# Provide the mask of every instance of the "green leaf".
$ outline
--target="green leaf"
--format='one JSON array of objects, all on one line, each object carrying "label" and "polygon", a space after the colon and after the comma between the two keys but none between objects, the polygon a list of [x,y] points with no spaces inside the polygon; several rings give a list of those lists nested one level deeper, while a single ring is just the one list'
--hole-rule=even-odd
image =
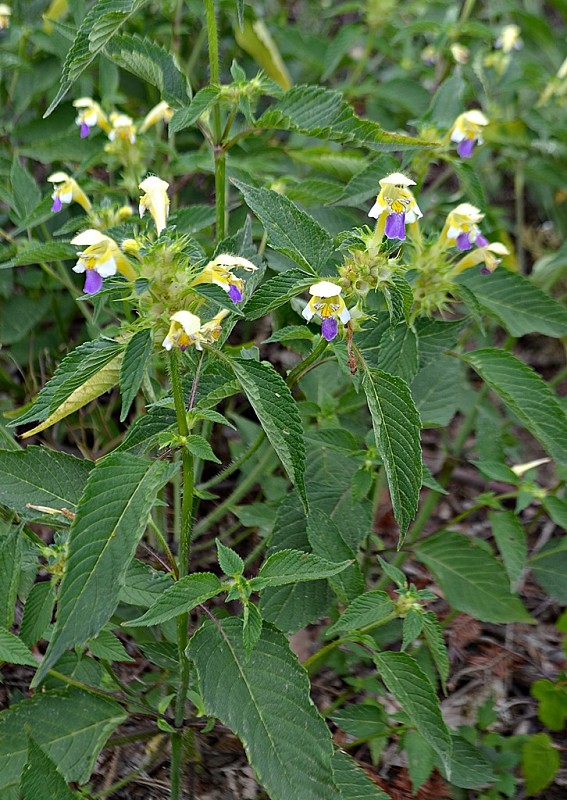
[{"label": "green leaf", "polygon": [[567,335],[567,309],[561,304],[554,300],[529,280],[518,274],[505,269],[499,269],[490,275],[484,275],[475,270],[465,271],[457,281],[472,292],[484,310],[496,317],[511,335],[518,337],[535,332],[554,337],[561,337]]},{"label": "green leaf", "polygon": [[188,655],[194,661],[207,714],[218,718],[241,738],[250,763],[272,800],[330,800],[336,796],[331,766],[333,752],[329,731],[309,697],[309,683],[305,672],[291,652],[285,635],[264,626],[251,658],[247,659],[242,640],[242,623],[235,618],[214,623],[208,620],[192,638],[188,648]]},{"label": "green leaf", "polygon": [[245,603],[243,611],[243,643],[246,657],[249,658],[261,635],[263,627],[263,619],[256,605],[252,603]]},{"label": "green leaf", "polygon": [[[23,450],[17,451],[0,450],[0,502],[16,511],[24,519],[36,519],[40,516],[45,523],[45,516],[40,510],[28,508],[29,504],[62,510],[75,511],[90,472],[95,464],[85,459],[80,459],[63,452],[51,450],[45,447],[30,446]],[[66,520],[62,514],[58,522]]]},{"label": "green leaf", "polygon": [[269,130],[276,129],[290,131],[343,143],[350,143],[376,150],[400,150],[417,147],[431,147],[432,143],[399,134],[384,131],[378,123],[359,118],[340,92],[318,86],[300,85],[292,88],[276,103],[263,113],[257,121],[257,127]]},{"label": "green leaf", "polygon": [[268,587],[282,586],[287,584],[318,580],[335,575],[351,565],[351,560],[340,563],[332,563],[313,554],[291,549],[289,550],[281,550],[269,556],[262,566],[257,577],[251,579],[250,584],[255,591]]},{"label": "green leaf", "polygon": [[28,754],[21,781],[22,800],[76,800],[79,796],[69,788],[65,780],[54,763],[37,744],[31,735],[28,739]]},{"label": "green leaf", "polygon": [[439,758],[435,757],[436,765],[447,780],[450,780],[452,784],[458,787],[474,789],[484,787],[496,781],[496,776],[490,763],[481,750],[460,736],[454,735],[452,739],[452,750],[450,766],[450,778]]},{"label": "green leaf", "polygon": [[423,634],[431,656],[440,676],[443,689],[446,693],[446,683],[449,675],[450,667],[449,658],[446,644],[444,639],[443,630],[437,616],[432,612],[427,612],[422,615],[423,629]]},{"label": "green leaf", "polygon": [[41,200],[41,192],[35,180],[29,172],[23,166],[18,157],[13,157],[10,173],[10,182],[12,191],[13,207],[18,220],[24,219],[34,210]]},{"label": "green leaf", "polygon": [[170,574],[153,570],[148,564],[134,559],[129,566],[119,596],[120,602],[147,608],[154,604],[171,585],[173,581]]},{"label": "green leaf", "polygon": [[402,705],[404,710],[421,735],[431,746],[439,756],[447,772],[450,772],[450,764],[452,745],[450,733],[442,717],[438,699],[429,680],[416,661],[405,653],[393,652],[381,652],[373,656],[381,678],[388,689]]},{"label": "green leaf", "polygon": [[176,110],[168,126],[170,133],[176,133],[194,124],[216,101],[220,93],[220,88],[213,86],[206,86],[195,94],[189,106],[185,106]]},{"label": "green leaf", "polygon": [[122,397],[122,404],[120,417],[122,423],[126,418],[131,406],[142,383],[147,363],[152,351],[152,332],[150,328],[136,332],[129,341],[126,347],[120,369],[120,376],[119,380]]},{"label": "green leaf", "polygon": [[560,603],[567,603],[567,537],[553,539],[545,545],[530,559],[529,564],[535,578],[545,591]]},{"label": "green leaf", "polygon": [[233,550],[225,545],[217,538],[215,541],[217,551],[219,567],[226,576],[234,577],[242,575],[244,571],[244,563],[240,556]]},{"label": "green leaf", "polygon": [[197,458],[214,462],[220,464],[221,462],[214,453],[208,441],[202,436],[194,434],[189,434],[185,439],[185,446],[189,452],[196,456]]},{"label": "green leaf", "polygon": [[258,217],[265,229],[270,246],[292,259],[307,272],[319,275],[334,251],[333,239],[327,231],[315,220],[283,195],[265,188],[255,188],[234,179],[233,184],[241,191],[248,206]]},{"label": "green leaf", "polygon": [[506,351],[487,348],[467,353],[464,358],[513,413],[519,418],[526,428],[543,446],[553,458],[563,465],[567,465],[567,417],[554,392],[536,372]]},{"label": "green leaf", "polygon": [[259,362],[243,359],[232,359],[231,366],[258,418],[269,440],[281,461],[288,475],[298,491],[306,509],[307,499],[304,482],[305,462],[305,447],[303,439],[303,427],[297,406],[289,389],[281,377],[269,362]]},{"label": "green leaf", "polygon": [[338,526],[328,514],[314,507],[309,514],[307,529],[308,539],[315,555],[330,561],[337,559],[353,562],[336,576],[330,576],[329,581],[334,591],[343,603],[348,603],[363,592],[365,587],[364,577],[355,557],[355,552],[345,541]]},{"label": "green leaf", "polygon": [[449,128],[459,114],[463,111],[462,98],[465,88],[465,84],[460,69],[456,68],[452,73],[440,86],[433,97],[429,108],[426,115],[426,119],[430,120],[440,128]]},{"label": "green leaf", "polygon": [[84,645],[89,638],[96,636],[110,618],[118,604],[120,589],[140,538],[146,528],[148,516],[159,490],[172,477],[172,465],[161,462],[150,463],[127,454],[115,453],[98,462],[89,476],[85,490],[77,509],[77,515],[70,531],[69,549],[58,599],[57,621],[46,655],[34,680],[36,686],[68,647]]},{"label": "green leaf", "polygon": [[563,731],[567,717],[567,690],[562,680],[555,683],[547,679],[542,679],[533,683],[530,688],[530,694],[539,701],[538,710],[538,717],[545,726],[554,731]]},{"label": "green leaf", "polygon": [[19,528],[12,527],[4,521],[0,521],[0,627],[10,628],[14,620],[14,614],[23,558],[22,535]]},{"label": "green leaf", "polygon": [[383,621],[392,615],[395,609],[394,604],[387,593],[377,590],[371,590],[354,599],[347,607],[336,622],[326,630],[326,636],[329,637],[349,631],[359,630]]},{"label": "green leaf", "polygon": [[148,0],[99,0],[90,9],[84,18],[76,35],[74,42],[68,52],[63,66],[60,87],[54,99],[45,113],[44,117],[49,116],[62,100],[71,86],[130,18],[135,15],[147,4]]},{"label": "green leaf", "polygon": [[423,615],[415,609],[410,609],[407,613],[403,620],[403,627],[402,625],[403,635],[402,644],[400,650],[404,651],[418,638],[422,631],[423,627]]},{"label": "green leaf", "polygon": [[353,760],[348,754],[342,751],[336,751],[333,757],[332,763],[334,778],[339,794],[336,800],[389,800],[389,796],[379,788]]},{"label": "green leaf", "polygon": [[77,247],[65,242],[48,242],[43,244],[35,243],[22,247],[13,258],[0,263],[0,270],[18,266],[35,265],[42,263],[48,263],[55,260],[77,259]]},{"label": "green leaf", "polygon": [[391,563],[379,556],[377,556],[379,562],[386,576],[400,588],[403,589],[407,588],[408,584],[407,579],[403,571]]},{"label": "green leaf", "polygon": [[44,635],[51,621],[55,600],[55,588],[51,581],[44,581],[34,584],[26,600],[20,632],[20,637],[25,644],[30,647],[37,643]]},{"label": "green leaf", "polygon": [[252,20],[244,18],[242,25],[235,29],[234,34],[236,41],[240,47],[248,53],[268,76],[284,89],[288,89],[292,84],[291,78],[277,46],[264,22],[260,19]]},{"label": "green leaf", "polygon": [[0,627],[0,662],[5,662],[36,667],[38,666],[37,660],[32,656],[27,647],[21,639],[15,635]]},{"label": "green leaf", "polygon": [[514,589],[521,574],[526,565],[528,552],[526,531],[514,511],[505,511],[499,512],[489,511],[488,516],[496,543],[510,581],[511,588]]},{"label": "green leaf", "polygon": [[408,760],[408,771],[412,785],[413,795],[417,794],[419,790],[428,779],[435,765],[435,754],[433,749],[423,737],[416,731],[411,731],[404,732],[403,739],[403,749],[406,751]]},{"label": "green leaf", "polygon": [[23,295],[13,295],[5,300],[0,301],[0,340],[3,346],[19,342],[34,334],[50,311],[51,301],[48,294],[35,298]]},{"label": "green leaf", "polygon": [[423,427],[446,427],[457,411],[461,403],[462,388],[464,384],[464,371],[463,366],[455,357],[440,355],[435,362],[429,363],[418,372],[411,385],[411,392],[417,409],[420,415]]},{"label": "green leaf", "polygon": [[139,627],[159,624],[188,611],[223,591],[223,587],[217,576],[211,573],[205,572],[192,574],[184,577],[174,583],[161,594],[144,615],[140,617],[122,624],[128,627]]},{"label": "green leaf", "polygon": [[522,748],[522,769],[525,779],[526,796],[530,796],[541,792],[551,784],[560,767],[560,755],[548,734],[544,733],[531,735]]},{"label": "green leaf", "polygon": [[399,324],[394,329],[385,331],[380,342],[380,357],[378,367],[386,373],[402,378],[406,383],[410,383],[417,373],[419,364],[418,357],[418,340],[413,330],[407,324]]},{"label": "green leaf", "polygon": [[439,357],[455,347],[461,333],[466,326],[467,319],[448,321],[432,318],[418,318],[414,323],[419,345],[420,366],[424,367],[429,364],[436,362]]},{"label": "green leaf", "polygon": [[134,422],[128,429],[124,438],[116,450],[125,451],[137,451],[144,452],[156,446],[158,434],[163,432],[169,429],[176,424],[176,414],[174,409],[161,406],[154,406],[145,414],[137,418]]},{"label": "green leaf", "polygon": [[44,754],[56,763],[65,780],[85,783],[89,778],[99,753],[109,736],[128,716],[120,706],[111,700],[73,688],[40,693],[15,705],[0,713],[0,790],[5,791],[19,786],[20,776],[26,762],[28,744],[25,729],[29,726]]},{"label": "green leaf", "polygon": [[445,531],[428,538],[416,547],[416,557],[432,571],[439,583],[448,603],[454,608],[469,614],[475,618],[487,622],[529,622],[533,621],[518,597],[510,593],[508,577],[503,567],[490,553],[466,536],[450,531]]},{"label": "green leaf", "polygon": [[161,46],[147,38],[136,35],[123,34],[114,37],[104,48],[105,55],[120,67],[134,74],[144,82],[155,86],[164,100],[171,105],[182,105],[186,103],[191,93],[187,78],[181,70],[174,55]]},{"label": "green leaf", "polygon": [[199,295],[225,309],[229,311],[234,315],[241,318],[243,315],[242,311],[236,306],[225,291],[220,287],[215,284],[209,283],[203,283],[192,288]]},{"label": "green leaf", "polygon": [[394,514],[400,528],[400,538],[399,545],[401,545],[411,521],[416,513],[422,477],[422,465],[420,439],[420,420],[407,385],[400,379],[379,370],[367,370],[364,374],[363,385],[372,419],[377,448],[386,472]]},{"label": "green leaf", "polygon": [[[307,290],[314,283],[314,276],[298,269],[290,269],[271,278],[259,287],[243,309],[246,319],[254,320],[264,316],[268,313],[284,304],[297,295]],[[302,330],[308,331],[307,327]],[[274,341],[273,336],[270,341]]]},{"label": "green leaf", "polygon": [[88,647],[93,656],[111,662],[133,662],[136,660],[129,656],[120,640],[109,630],[103,629],[96,638],[89,640]]}]

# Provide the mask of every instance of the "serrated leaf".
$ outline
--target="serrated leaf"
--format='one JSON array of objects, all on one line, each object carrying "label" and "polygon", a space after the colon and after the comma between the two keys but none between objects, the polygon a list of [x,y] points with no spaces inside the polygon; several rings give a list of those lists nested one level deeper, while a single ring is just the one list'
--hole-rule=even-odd
[{"label": "serrated leaf", "polygon": [[394,133],[384,131],[378,123],[359,118],[340,92],[317,86],[301,85],[290,89],[280,100],[263,113],[257,121],[257,127],[269,130],[275,129],[291,131],[323,139],[364,146],[374,150],[402,150],[411,147],[431,147],[431,143]]},{"label": "serrated leaf", "polygon": [[134,559],[129,566],[119,596],[119,602],[148,608],[153,605],[174,582],[170,574],[153,570],[148,564]]},{"label": "serrated leaf", "polygon": [[448,321],[432,318],[417,318],[414,324],[418,339],[420,364],[421,368],[437,361],[439,357],[455,347],[461,333],[466,326],[468,321],[466,318],[458,320]]},{"label": "serrated leaf", "polygon": [[305,462],[305,447],[303,439],[303,429],[298,409],[289,389],[281,377],[269,362],[259,362],[243,359],[232,359],[231,366],[258,418],[269,440],[281,461],[290,479],[297,489],[307,509],[307,499],[304,482]]},{"label": "serrated leaf", "polygon": [[450,531],[444,531],[439,534],[428,538],[416,547],[416,557],[432,571],[439,583],[447,600],[453,608],[469,614],[475,618],[487,622],[529,622],[533,621],[518,597],[510,593],[509,580],[502,565],[488,552],[466,536]]},{"label": "serrated leaf", "polygon": [[429,363],[418,372],[411,385],[411,392],[424,428],[431,427],[446,427],[457,411],[461,403],[464,380],[464,368],[457,358],[441,355],[434,361]]},{"label": "serrated leaf", "polygon": [[449,773],[452,745],[450,733],[442,717],[438,699],[429,680],[416,661],[405,653],[391,652],[381,652],[373,656],[381,678],[388,689],[402,705],[404,710],[425,740],[431,745],[440,758],[447,772]]},{"label": "serrated leaf", "polygon": [[87,782],[95,762],[110,733],[128,717],[123,708],[113,701],[75,688],[40,693],[15,705],[0,713],[0,790],[8,791],[10,787],[18,787],[22,771],[26,762],[28,744],[25,730],[28,725],[33,732],[37,743],[46,755],[55,762],[66,781]]},{"label": "serrated leaf", "polygon": [[535,578],[545,591],[560,603],[567,603],[567,537],[554,539],[546,544],[530,559],[529,564]]},{"label": "serrated leaf", "polygon": [[386,373],[402,378],[406,383],[410,383],[417,373],[419,364],[418,357],[418,340],[413,330],[407,324],[399,324],[392,331],[388,330],[383,333],[380,343],[380,357],[378,367]]},{"label": "serrated leaf", "polygon": [[411,521],[416,513],[422,477],[422,464],[420,440],[420,419],[407,386],[402,380],[379,370],[366,370],[364,375],[362,384],[366,395],[373,425],[377,448],[386,472],[394,514],[400,528],[400,546]]},{"label": "serrated leaf", "polygon": [[21,781],[22,800],[77,800],[78,795],[70,789],[54,763],[36,743],[30,735],[28,739],[28,754]]},{"label": "serrated leaf", "polygon": [[51,622],[55,600],[55,588],[51,581],[44,581],[34,584],[26,600],[20,632],[20,637],[25,644],[30,647],[37,643],[42,637]]},{"label": "serrated leaf", "polygon": [[[187,78],[182,72],[174,55],[163,47],[147,38],[137,35],[124,34],[117,36],[112,33],[112,39],[104,48],[105,55],[120,67],[134,74],[144,82],[155,86],[164,100],[174,106],[186,103],[191,93]],[[91,49],[94,45],[98,48],[98,43],[93,43],[93,37],[91,33]]]},{"label": "serrated leaf", "polygon": [[41,199],[41,193],[37,184],[33,177],[24,167],[18,157],[13,157],[10,173],[10,183],[12,191],[13,209],[19,221],[28,216],[35,208],[39,203]]},{"label": "serrated leaf", "polygon": [[519,418],[526,428],[560,464],[567,464],[567,417],[554,392],[536,372],[506,351],[486,348],[468,353],[464,357],[465,361],[471,365],[484,381],[501,399],[510,410]]},{"label": "serrated leaf", "polygon": [[122,423],[126,418],[130,408],[142,383],[146,368],[147,362],[151,354],[152,346],[152,332],[150,328],[136,332],[129,341],[126,347],[120,369],[120,375],[119,380],[122,397],[122,404],[120,417]]},{"label": "serrated leaf", "polygon": [[[243,313],[248,320],[254,320],[263,316],[287,302],[291,299],[309,288],[315,280],[314,276],[298,269],[290,269],[271,278],[259,287],[243,309]],[[307,327],[302,329],[308,331]]]},{"label": "serrated leaf", "polygon": [[268,587],[282,586],[286,584],[317,580],[330,577],[339,573],[351,565],[351,561],[345,561],[341,563],[333,563],[316,555],[297,550],[281,550],[269,556],[262,566],[257,577],[251,579],[250,584],[255,591]]},{"label": "serrated leaf", "polygon": [[541,792],[551,784],[560,767],[560,755],[549,735],[545,733],[538,733],[529,737],[522,749],[522,769],[525,779],[526,796],[530,796]]},{"label": "serrated leaf", "polygon": [[359,630],[383,621],[392,615],[395,609],[394,604],[386,593],[378,590],[371,590],[354,599],[347,607],[336,622],[326,630],[326,637],[334,636],[341,633],[355,630]]},{"label": "serrated leaf", "polygon": [[109,630],[103,629],[96,638],[89,640],[88,647],[93,656],[111,662],[133,662],[136,660],[129,656],[120,640]]},{"label": "serrated leaf", "polygon": [[399,275],[395,275],[384,289],[384,297],[390,318],[390,324],[394,326],[403,321],[409,323],[409,317],[413,301],[413,294],[412,287],[406,279]]},{"label": "serrated leaf", "polygon": [[224,574],[231,577],[242,575],[244,568],[244,563],[240,556],[233,550],[225,545],[217,538],[215,541],[219,566]]},{"label": "serrated leaf", "polygon": [[[16,511],[21,517],[29,519],[45,518],[39,510],[28,508],[29,504],[74,512],[83,490],[90,472],[95,464],[85,459],[80,459],[63,452],[51,450],[45,447],[30,446],[23,450],[15,451],[0,450],[0,502]],[[66,520],[63,515],[60,520]]]},{"label": "serrated leaf", "polygon": [[37,667],[39,662],[32,656],[28,648],[22,640],[17,636],[0,627],[0,662]]},{"label": "serrated leaf", "polygon": [[116,449],[120,451],[140,450],[140,452],[145,452],[157,444],[157,435],[169,429],[176,424],[176,414],[174,409],[161,406],[155,406],[145,414],[137,418],[129,428],[123,440]]},{"label": "serrated leaf", "polygon": [[67,355],[59,365],[54,375],[42,389],[31,406],[18,417],[11,422],[11,426],[23,425],[36,420],[43,421],[55,410],[63,400],[115,358],[122,351],[122,346],[112,340],[100,339],[80,345]]},{"label": "serrated leaf", "polygon": [[89,476],[85,490],[77,509],[77,515],[70,531],[69,549],[58,598],[57,620],[46,654],[34,681],[38,684],[68,647],[84,645],[87,639],[97,635],[110,618],[118,604],[120,589],[140,538],[145,530],[148,516],[159,490],[172,477],[172,465],[161,462],[149,463],[123,452],[110,455],[98,463]]},{"label": "serrated leaf", "polygon": [[337,800],[389,800],[389,796],[384,792],[368,777],[363,769],[357,766],[351,757],[343,751],[336,751],[333,757],[332,763],[334,778],[339,794]]},{"label": "serrated leaf", "polygon": [[398,167],[398,163],[393,157],[385,155],[380,155],[355,174],[348,182],[339,198],[335,200],[334,205],[341,205],[358,207],[371,198],[375,198],[378,193],[379,180],[395,171]]},{"label": "serrated leaf", "polygon": [[139,627],[159,624],[188,611],[223,591],[223,587],[217,576],[210,573],[196,573],[184,577],[167,588],[143,616],[124,623],[127,627]]},{"label": "serrated leaf", "polygon": [[404,651],[418,638],[423,628],[423,615],[418,611],[414,609],[410,609],[403,620],[403,627],[402,625],[403,636],[401,650]]},{"label": "serrated leaf", "polygon": [[209,109],[218,98],[220,93],[220,88],[213,86],[206,86],[195,94],[189,106],[182,107],[177,110],[170,121],[168,126],[170,133],[176,133],[194,124],[199,118],[204,113]]},{"label": "serrated leaf", "polygon": [[512,590],[514,589],[521,574],[526,565],[528,552],[526,531],[515,513],[511,511],[503,511],[499,512],[489,511],[488,516],[495,540],[509,578]]},{"label": "serrated leaf", "polygon": [[33,265],[41,263],[48,263],[54,260],[65,259],[76,259],[77,255],[77,248],[71,244],[60,242],[49,242],[44,244],[36,243],[21,248],[13,258],[7,261],[0,263],[0,269],[5,269],[18,266]]},{"label": "serrated leaf", "polygon": [[386,576],[390,578],[399,588],[407,588],[407,579],[403,571],[391,563],[385,560],[381,557],[377,556],[379,562]]},{"label": "serrated leaf", "polygon": [[[450,780],[453,785],[463,788],[481,788],[491,784],[497,779],[491,764],[480,749],[472,744],[462,737],[454,735],[452,741]],[[446,779],[450,779],[443,764],[436,754],[435,759],[437,766]]]},{"label": "serrated leaf", "polygon": [[185,439],[185,446],[188,451],[200,459],[214,462],[220,464],[221,462],[214,453],[209,442],[200,435],[190,434]]},{"label": "serrated leaf", "polygon": [[464,110],[462,104],[462,96],[465,88],[465,84],[460,69],[456,68],[452,73],[439,87],[433,97],[429,108],[426,114],[426,119],[430,120],[436,125],[441,128],[449,128],[460,113]]},{"label": "serrated leaf", "polygon": [[13,527],[4,521],[0,521],[0,627],[10,628],[14,620],[14,614],[23,558],[22,535],[19,528]]},{"label": "serrated leaf", "polygon": [[309,273],[318,275],[326,264],[335,249],[332,237],[319,223],[283,195],[265,188],[255,188],[239,181],[233,180],[234,185],[242,192],[245,202],[260,220],[265,229],[271,247],[289,257]]},{"label": "serrated leaf", "polygon": [[363,574],[355,558],[355,553],[342,536],[339,528],[331,517],[326,513],[316,508],[310,511],[307,528],[307,534],[310,545],[316,555],[330,562],[336,559],[353,562],[336,576],[330,576],[330,584],[334,591],[342,602],[348,603],[364,591],[365,586]]},{"label": "serrated leaf", "polygon": [[407,752],[409,776],[412,784],[413,795],[417,794],[419,790],[428,779],[435,765],[435,754],[433,749],[423,738],[417,731],[405,731],[403,738],[403,749]]},{"label": "serrated leaf", "polygon": [[422,615],[423,629],[423,634],[432,659],[440,676],[443,689],[446,693],[446,683],[449,675],[450,667],[449,658],[446,644],[444,639],[443,630],[436,615],[432,612],[427,612]]},{"label": "serrated leaf", "polygon": [[484,310],[496,317],[511,335],[518,337],[535,332],[554,337],[561,337],[567,335],[567,309],[561,304],[554,300],[529,280],[518,274],[502,268],[489,275],[484,275],[475,270],[468,270],[459,277],[458,282],[471,291]]},{"label": "serrated leaf", "polygon": [[257,607],[252,603],[248,603],[244,606],[243,615],[243,644],[247,659],[249,658],[261,635],[263,624],[263,619]]},{"label": "serrated leaf", "polygon": [[59,104],[69,89],[124,24],[147,4],[148,0],[99,0],[90,9],[84,18],[76,35],[73,43],[66,56],[62,71],[60,87],[44,116],[49,116]]},{"label": "serrated leaf", "polygon": [[333,752],[329,731],[309,697],[309,683],[305,672],[291,652],[284,635],[264,625],[261,635],[248,660],[242,642],[242,623],[235,618],[214,623],[207,621],[191,639],[187,653],[194,661],[207,714],[217,717],[241,738],[250,763],[272,800],[330,800],[337,797],[331,767]]}]

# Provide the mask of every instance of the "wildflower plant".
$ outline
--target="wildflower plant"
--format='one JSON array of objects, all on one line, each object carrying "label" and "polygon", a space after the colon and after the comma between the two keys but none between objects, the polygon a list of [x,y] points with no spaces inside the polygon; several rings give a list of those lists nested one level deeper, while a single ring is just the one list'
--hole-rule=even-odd
[{"label": "wildflower plant", "polygon": [[[8,132],[17,144],[2,191],[4,252],[0,274],[4,333],[20,362],[51,374],[43,385],[15,382],[4,361],[0,378],[15,394],[4,406],[0,455],[0,656],[28,677],[0,715],[0,795],[37,800],[46,785],[62,798],[111,796],[139,777],[145,765],[99,787],[94,763],[103,747],[143,739],[148,769],[159,750],[168,764],[172,800],[191,796],[189,773],[198,771],[202,740],[218,722],[239,736],[258,782],[271,800],[384,800],[389,786],[369,779],[367,763],[379,764],[385,743],[405,758],[412,791],[439,780],[457,794],[476,789],[488,797],[512,796],[520,779],[537,788],[552,781],[533,766],[534,747],[552,758],[553,744],[530,735],[515,744],[524,779],[501,772],[503,745],[478,728],[447,724],[440,699],[453,691],[446,627],[460,613],[493,626],[535,623],[539,607],[523,600],[518,588],[528,570],[547,597],[565,603],[564,541],[557,535],[534,551],[530,537],[542,520],[564,526],[567,419],[554,387],[513,352],[517,339],[529,333],[559,339],[567,334],[567,311],[520,269],[526,239],[514,227],[524,207],[496,208],[495,178],[478,160],[506,162],[497,101],[468,92],[487,65],[473,26],[446,20],[447,36],[428,43],[423,78],[413,96],[422,113],[395,104],[372,106],[374,47],[381,26],[400,26],[395,3],[369,3],[364,13],[365,55],[351,63],[363,27],[345,28],[328,53],[325,36],[293,40],[282,25],[277,36],[244,4],[177,4],[164,34],[145,2],[98,0],[83,17],[79,6],[53,3],[42,21],[0,7],[0,36],[33,29],[62,78],[49,103],[29,89],[45,116],[30,127],[58,130],[45,147],[14,119]],[[464,465],[486,491],[450,519],[438,511]],[[500,78],[529,50],[525,32],[499,25]],[[341,690],[315,707],[310,679],[330,674]],[[301,659],[290,648],[289,636],[312,624],[315,640]],[[34,117],[16,71],[8,106]],[[422,453],[422,431],[436,440],[439,457],[432,473]],[[351,79],[341,92],[322,85],[343,64]],[[542,104],[558,92],[556,69],[534,95]],[[184,36],[192,25],[203,30],[189,55]],[[368,119],[354,112],[358,90],[367,102]],[[309,53],[312,59],[288,69],[298,47]],[[74,38],[60,69],[57,44]],[[413,127],[413,135],[386,131],[373,116],[398,129]],[[526,440],[546,456],[524,453]],[[483,534],[468,522],[482,514]]]}]

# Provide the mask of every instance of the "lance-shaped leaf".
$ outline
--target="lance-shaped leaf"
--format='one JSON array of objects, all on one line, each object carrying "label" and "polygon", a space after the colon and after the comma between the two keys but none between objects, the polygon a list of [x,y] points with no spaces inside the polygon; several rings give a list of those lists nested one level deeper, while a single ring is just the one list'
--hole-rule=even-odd
[{"label": "lance-shaped leaf", "polygon": [[99,0],[90,9],[84,18],[64,62],[59,90],[44,116],[48,116],[59,104],[72,85],[120,29],[133,15],[138,13],[149,0]]},{"label": "lance-shaped leaf", "polygon": [[38,662],[31,654],[27,647],[21,639],[15,635],[0,627],[0,662],[5,662],[36,667]]},{"label": "lance-shaped leaf", "polygon": [[28,758],[23,772],[21,784],[22,800],[77,800],[78,795],[69,788],[65,780],[54,763],[37,744],[33,738],[29,736],[28,743]]},{"label": "lance-shaped leaf", "polygon": [[110,733],[126,719],[127,715],[119,705],[113,701],[75,688],[40,693],[9,708],[0,714],[0,793],[18,787],[22,771],[26,762],[28,746],[26,731],[27,725],[33,732],[37,743],[48,757],[56,763],[65,780],[85,783],[89,778],[95,762]]},{"label": "lance-shaped leaf", "polygon": [[343,751],[336,751],[332,763],[335,782],[339,791],[337,800],[390,800],[390,796],[381,790],[366,774],[362,768],[357,766],[351,757]]},{"label": "lance-shaped leaf", "polygon": [[176,111],[169,124],[169,130],[172,134],[178,132],[194,124],[199,118],[204,113],[208,110],[217,99],[220,93],[220,88],[212,86],[206,86],[195,94],[189,106],[180,108]]},{"label": "lance-shaped leaf", "polygon": [[343,632],[362,629],[383,621],[393,614],[395,606],[388,594],[379,590],[371,590],[354,599],[348,606],[338,619],[326,632],[326,636],[333,636]]},{"label": "lance-shaped leaf", "polygon": [[258,418],[269,440],[281,461],[290,479],[296,487],[302,499],[304,506],[308,507],[304,482],[305,462],[305,448],[301,419],[294,399],[287,385],[270,363],[243,359],[233,359],[231,366]]},{"label": "lance-shaped leaf", "polygon": [[420,418],[412,399],[409,389],[404,381],[379,370],[367,370],[364,375],[363,384],[371,415],[377,448],[385,469],[395,518],[400,528],[400,546],[403,541],[408,527],[416,512],[422,480],[422,463],[420,441]]},{"label": "lance-shaped leaf", "polygon": [[258,189],[233,179],[234,184],[243,194],[246,203],[261,221],[266,231],[270,246],[292,259],[306,271],[318,275],[329,259],[334,250],[333,240],[329,233],[315,220],[283,195],[265,188]]},{"label": "lance-shaped leaf", "polygon": [[40,668],[34,679],[34,685],[38,684],[67,648],[84,645],[87,639],[96,636],[112,615],[118,603],[120,590],[137,545],[146,527],[148,515],[154,503],[158,491],[172,476],[172,465],[162,462],[151,463],[124,453],[115,453],[99,462],[90,475],[70,532],[69,550],[59,594],[57,620],[49,646]]},{"label": "lance-shaped leaf", "polygon": [[340,573],[352,564],[351,559],[340,563],[333,563],[316,555],[297,550],[288,549],[279,551],[269,556],[262,566],[257,577],[251,579],[250,584],[255,591],[268,587],[272,587],[327,578]]},{"label": "lance-shaped leaf", "polygon": [[211,573],[205,572],[185,576],[167,588],[150,607],[146,613],[140,617],[122,624],[128,627],[134,627],[156,625],[166,621],[183,613],[187,613],[198,605],[217,595],[224,589],[217,576]]},{"label": "lance-shaped leaf", "polygon": [[[63,452],[53,451],[45,447],[30,446],[24,450],[0,451],[0,502],[17,512],[22,517],[31,519],[43,516],[40,510],[28,507],[31,505],[57,509],[65,509],[74,512],[84,489],[89,474],[94,465],[91,461],[77,458]],[[66,518],[62,516],[61,521]]]},{"label": "lance-shaped leaf", "polygon": [[246,750],[249,761],[272,800],[331,800],[337,796],[331,767],[333,752],[329,731],[310,698],[307,675],[292,653],[284,635],[265,625],[248,660],[242,640],[242,623],[235,618],[214,623],[208,620],[192,638],[187,653],[194,661],[207,714],[217,717],[240,737]]},{"label": "lance-shaped leaf", "polygon": [[536,372],[508,352],[488,348],[467,353],[464,358],[513,413],[518,417],[532,435],[537,438],[550,455],[561,464],[567,465],[567,417],[555,393]]},{"label": "lance-shaped leaf", "polygon": [[59,242],[36,243],[25,246],[18,250],[17,254],[12,258],[0,264],[0,269],[5,269],[18,266],[33,265],[44,262],[48,262],[60,259],[76,259],[77,255],[77,248],[69,243],[57,241]]},{"label": "lance-shaped leaf", "polygon": [[147,362],[151,354],[152,346],[152,334],[151,329],[144,329],[134,334],[127,344],[120,369],[120,387],[122,395],[122,404],[120,417],[122,423],[126,418],[130,408],[142,383],[146,368]]},{"label": "lance-shaped leaf", "polygon": [[0,520],[0,626],[9,628],[13,625],[16,601],[20,579],[23,556],[23,543],[20,529],[12,526],[7,522]]},{"label": "lance-shaped leaf", "polygon": [[404,710],[419,732],[438,754],[445,769],[449,774],[452,745],[451,735],[442,717],[439,702],[431,683],[415,659],[404,653],[388,651],[374,654],[374,659],[380,676],[387,688],[402,705]]},{"label": "lance-shaped leaf", "polygon": [[259,287],[243,309],[246,319],[253,320],[263,316],[287,302],[292,298],[306,290],[312,285],[315,279],[313,275],[298,269],[290,269],[271,278]]}]

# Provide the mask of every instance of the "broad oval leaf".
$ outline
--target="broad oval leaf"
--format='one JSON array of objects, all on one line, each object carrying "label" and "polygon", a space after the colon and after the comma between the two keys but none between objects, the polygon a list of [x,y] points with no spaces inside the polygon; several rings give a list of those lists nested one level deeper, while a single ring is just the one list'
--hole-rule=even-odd
[{"label": "broad oval leaf", "polygon": [[45,754],[32,737],[28,738],[28,756],[22,777],[21,786],[22,800],[77,800],[78,795],[69,788],[65,780],[52,760]]},{"label": "broad oval leaf", "polygon": [[218,718],[241,738],[251,764],[272,800],[331,800],[337,796],[331,765],[333,753],[329,730],[310,699],[307,675],[290,650],[286,637],[265,624],[251,655],[247,658],[242,639],[242,622],[236,618],[213,623],[208,620],[192,638],[187,651],[189,657],[194,661],[207,714]]},{"label": "broad oval leaf", "polygon": [[218,577],[211,573],[205,572],[185,576],[167,588],[163,593],[144,615],[133,620],[123,623],[126,627],[134,627],[156,625],[166,621],[183,613],[187,613],[195,607],[223,591],[223,587]]},{"label": "broad oval leaf", "polygon": [[146,365],[152,351],[152,329],[144,329],[134,334],[127,344],[120,368],[119,380],[122,397],[122,404],[120,416],[121,423],[126,419],[131,405],[142,383],[146,368]]}]

